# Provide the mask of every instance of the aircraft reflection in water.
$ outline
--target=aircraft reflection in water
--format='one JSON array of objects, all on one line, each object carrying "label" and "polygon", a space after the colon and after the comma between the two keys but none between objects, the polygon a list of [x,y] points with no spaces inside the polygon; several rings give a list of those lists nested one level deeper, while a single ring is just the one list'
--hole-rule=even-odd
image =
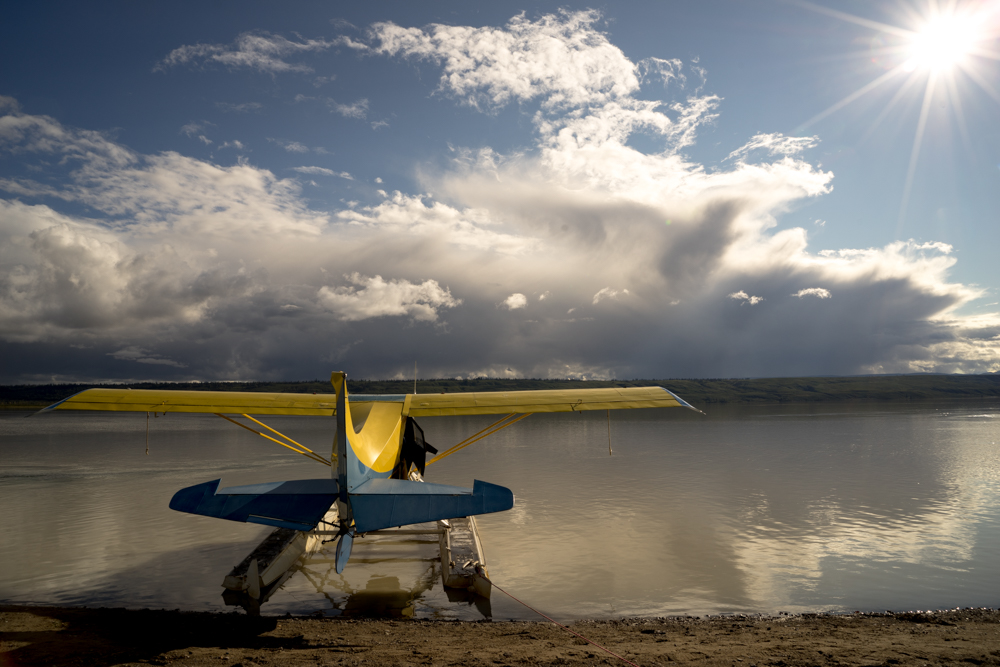
[{"label": "aircraft reflection in water", "polygon": [[[108,389],[88,389],[42,410],[136,411],[149,413],[172,412],[212,413],[331,468],[329,477],[254,484],[220,489],[220,478],[179,490],[170,501],[170,508],[187,513],[276,527],[275,531],[224,579],[227,590],[248,597],[247,610],[254,613],[293,572],[292,565],[316,552],[324,542],[337,540],[332,566],[337,575],[344,573],[356,537],[431,538],[439,543],[442,582],[447,589],[473,593],[487,599],[492,589],[473,516],[512,509],[515,497],[510,489],[475,479],[472,489],[424,482],[425,467],[536,412],[564,412],[661,407],[693,407],[663,387],[626,387],[593,389],[386,395],[348,395],[345,373],[332,373],[333,395],[232,392]],[[249,415],[333,415],[337,421],[329,459]],[[425,441],[416,416],[505,415],[501,419],[442,453]],[[240,415],[269,432],[260,431],[227,415]],[[393,599],[413,599],[417,593],[400,590]]]}]

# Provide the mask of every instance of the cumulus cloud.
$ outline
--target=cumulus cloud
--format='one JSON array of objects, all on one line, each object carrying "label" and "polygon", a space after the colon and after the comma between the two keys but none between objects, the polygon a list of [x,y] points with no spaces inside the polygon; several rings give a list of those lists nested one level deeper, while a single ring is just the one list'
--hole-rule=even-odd
[{"label": "cumulus cloud", "polygon": [[739,301],[743,304],[743,302],[752,306],[764,301],[764,297],[748,295],[745,291],[741,291],[735,292],[728,295],[728,298]]},{"label": "cumulus cloud", "polygon": [[604,287],[595,294],[592,299],[592,304],[596,305],[601,301],[607,299],[617,299],[621,295],[628,295],[629,293],[628,289],[616,290],[609,287]]},{"label": "cumulus cloud", "polygon": [[[380,202],[346,202],[340,210],[316,210],[303,195],[299,176],[284,178],[245,161],[228,167],[174,153],[140,154],[94,131],[64,127],[55,119],[23,113],[10,103],[0,119],[0,156],[38,169],[4,171],[0,232],[0,338],[8,381],[40,371],[85,374],[101,359],[172,360],[187,367],[143,361],[143,369],[170,378],[302,378],[336,365],[364,378],[405,374],[418,350],[425,374],[455,377],[484,373],[544,377],[710,377],[918,371],[957,372],[1000,371],[1000,316],[961,316],[960,308],[985,292],[949,279],[956,253],[948,244],[901,241],[878,248],[810,250],[807,229],[776,229],[779,216],[803,201],[829,193],[833,176],[802,158],[809,142],[773,134],[752,137],[721,167],[709,169],[682,153],[719,111],[718,98],[698,92],[661,100],[664,79],[678,96],[703,75],[694,65],[634,63],[601,32],[599,13],[563,12],[530,20],[520,15],[501,27],[373,25],[363,50],[397,61],[413,59],[434,72],[439,94],[487,114],[506,104],[519,104],[534,133],[505,155],[485,146],[455,147],[451,164],[421,174],[420,192],[380,191]],[[537,290],[530,320],[509,315],[510,301],[526,284]],[[637,133],[660,144],[653,150],[638,149]],[[336,177],[311,166],[294,173]],[[89,346],[66,354],[70,342]]]},{"label": "cumulus cloud", "polygon": [[801,298],[808,296],[810,296],[822,299],[828,299],[832,297],[830,291],[824,288],[820,288],[804,288],[793,294],[790,296]]},{"label": "cumulus cloud", "polygon": [[668,105],[675,118],[657,110],[663,105],[657,101],[636,99],[643,73],[655,72],[668,79],[681,77],[676,61],[645,60],[642,67],[632,62],[595,27],[603,19],[597,10],[571,12],[566,10],[531,21],[521,15],[513,17],[505,28],[473,28],[434,24],[425,29],[405,28],[390,22],[374,24],[369,32],[375,53],[432,61],[443,66],[438,89],[475,108],[496,109],[509,103],[539,101],[541,112],[534,119],[542,133],[561,143],[620,141],[637,130],[653,131],[669,139],[674,150],[692,144],[698,127],[716,117],[717,96],[694,97]]},{"label": "cumulus cloud", "polygon": [[637,69],[622,52],[592,26],[600,20],[600,13],[588,11],[545,16],[533,23],[522,15],[514,17],[505,28],[475,28],[435,24],[426,29],[401,27],[389,22],[376,24],[370,29],[378,53],[431,60],[443,66],[440,89],[454,94],[470,105],[500,106],[512,101],[526,101],[544,94],[547,107],[574,106],[604,102],[633,93],[639,86]]},{"label": "cumulus cloud", "polygon": [[505,307],[509,310],[524,309],[527,305],[527,297],[521,293],[513,293],[504,300],[502,304]]},{"label": "cumulus cloud", "polygon": [[184,45],[173,50],[154,67],[154,71],[165,71],[175,66],[189,64],[197,65],[214,64],[221,65],[231,69],[240,68],[247,68],[273,74],[287,72],[312,72],[312,68],[304,64],[289,62],[288,57],[322,51],[334,46],[334,43],[319,39],[312,40],[292,41],[282,36],[261,32],[257,33],[247,32],[238,36],[234,43],[228,45],[214,44],[204,44]]},{"label": "cumulus cloud", "polygon": [[391,194],[379,190],[386,200],[379,205],[366,207],[356,210],[345,210],[338,213],[339,218],[356,226],[387,234],[399,234],[411,241],[431,249],[437,241],[445,240],[448,244],[471,250],[487,251],[492,254],[515,255],[525,254],[537,245],[534,238],[495,230],[488,211],[482,209],[453,207],[437,201],[427,201],[424,197],[406,195],[397,191]]},{"label": "cumulus cloud", "polygon": [[224,278],[209,271],[189,273],[191,267],[171,249],[165,248],[156,253],[138,251],[123,244],[116,234],[93,224],[63,216],[44,206],[29,206],[16,202],[3,202],[0,212],[6,223],[2,239],[13,252],[2,257],[5,270],[0,281],[0,337],[9,341],[29,342],[63,337],[77,333],[86,337],[147,326],[174,327],[199,320],[212,296],[226,297],[245,292],[247,285],[234,276]]},{"label": "cumulus cloud", "polygon": [[405,280],[384,281],[381,276],[367,277],[355,273],[345,277],[354,285],[332,288],[324,285],[319,291],[319,302],[343,321],[355,321],[380,317],[406,315],[417,321],[433,321],[437,319],[439,308],[455,308],[462,302],[452,297],[449,289],[443,288],[434,280],[428,280],[420,284],[415,284]]}]

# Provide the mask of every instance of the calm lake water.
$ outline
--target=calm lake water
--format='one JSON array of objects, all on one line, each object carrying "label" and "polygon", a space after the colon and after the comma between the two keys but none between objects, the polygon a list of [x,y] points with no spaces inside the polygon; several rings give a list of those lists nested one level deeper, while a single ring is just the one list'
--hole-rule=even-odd
[{"label": "calm lake water", "polygon": [[[512,488],[517,499],[514,510],[478,519],[492,578],[504,589],[559,619],[738,612],[896,610],[1000,605],[1000,402],[966,403],[738,407],[710,407],[707,417],[679,409],[612,412],[613,455],[609,457],[606,413],[535,415],[427,469],[427,481],[470,486],[475,477]],[[150,420],[150,453],[145,455],[145,414],[59,413],[25,419],[23,412],[2,412],[0,424],[0,601],[27,603],[222,610],[221,579],[269,532],[267,528],[172,512],[166,505],[176,489],[222,476],[223,485],[325,476],[329,470],[213,416],[173,415]],[[436,544],[377,547],[359,540],[344,575],[333,573],[331,548],[306,561],[264,607],[264,613],[387,613],[446,618],[482,618],[483,610],[465,601],[448,601],[435,565]],[[264,421],[318,451],[329,451],[333,419],[271,417]],[[447,448],[493,420],[487,417],[420,419],[430,443]],[[494,618],[538,618],[495,590],[491,608]]]}]

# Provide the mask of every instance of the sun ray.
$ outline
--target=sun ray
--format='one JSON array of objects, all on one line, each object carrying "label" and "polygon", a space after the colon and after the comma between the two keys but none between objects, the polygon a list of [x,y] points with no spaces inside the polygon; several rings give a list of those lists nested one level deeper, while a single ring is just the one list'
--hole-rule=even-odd
[{"label": "sun ray", "polygon": [[799,126],[798,130],[804,130],[813,124],[846,106],[857,99],[886,82],[903,71],[902,66],[898,66],[878,77],[861,88],[848,95]]},{"label": "sun ray", "polygon": [[917,161],[925,131],[926,125],[937,77],[936,73],[932,72],[929,77],[925,90],[917,129],[915,135],[905,182],[903,194],[901,200],[896,232],[896,239],[900,237],[904,222],[910,194],[915,175]]},{"label": "sun ray", "polygon": [[878,115],[869,128],[859,141],[859,144],[864,144],[871,136],[880,124],[888,116],[891,111],[918,82],[920,77],[912,73],[907,78],[906,82],[899,88],[889,102]]},{"label": "sun ray", "polygon": [[976,71],[971,68],[963,68],[963,72],[968,76],[996,101],[1000,103],[1000,93],[986,80]]},{"label": "sun ray", "polygon": [[908,38],[913,36],[914,32],[903,28],[883,23],[825,7],[803,0],[786,0],[787,2],[826,15],[869,28]]},{"label": "sun ray", "polygon": [[898,88],[861,137],[859,144],[866,143],[900,103],[920,95],[915,86],[924,83],[919,115],[913,137],[899,209],[896,232],[897,239],[903,232],[924,140],[929,134],[932,106],[939,100],[955,119],[962,143],[969,153],[975,153],[961,96],[976,88],[960,80],[960,73],[964,74],[995,101],[1000,102],[1000,89],[991,67],[993,62],[1000,61],[997,38],[1000,33],[1000,0],[902,0],[895,5],[897,17],[906,28],[877,21],[816,4],[808,0],[784,0],[789,4],[877,31],[879,36],[867,53],[876,65],[886,67],[886,71],[795,128],[800,132],[906,73]]},{"label": "sun ray", "polygon": [[989,50],[979,47],[974,47],[969,49],[969,54],[1000,61],[1000,52]]},{"label": "sun ray", "polygon": [[962,104],[955,77],[951,72],[946,79],[948,90],[948,95],[954,109],[957,123],[964,147],[970,155],[975,153],[975,152],[968,129]]}]

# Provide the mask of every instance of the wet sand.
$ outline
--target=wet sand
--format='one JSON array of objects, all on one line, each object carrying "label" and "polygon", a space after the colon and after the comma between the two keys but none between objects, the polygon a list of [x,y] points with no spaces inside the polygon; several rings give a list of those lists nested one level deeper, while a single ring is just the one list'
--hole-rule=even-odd
[{"label": "wet sand", "polygon": [[[0,665],[122,665],[135,664],[249,667],[253,665],[553,665],[627,664],[547,622],[470,622],[253,617],[243,615],[140,610],[39,607],[0,605]],[[571,625],[574,630],[639,665],[695,664],[746,667],[817,665],[937,665],[945,663],[1000,665],[1000,612],[989,609],[966,609],[928,613],[776,616],[743,616],[585,621]]]}]

